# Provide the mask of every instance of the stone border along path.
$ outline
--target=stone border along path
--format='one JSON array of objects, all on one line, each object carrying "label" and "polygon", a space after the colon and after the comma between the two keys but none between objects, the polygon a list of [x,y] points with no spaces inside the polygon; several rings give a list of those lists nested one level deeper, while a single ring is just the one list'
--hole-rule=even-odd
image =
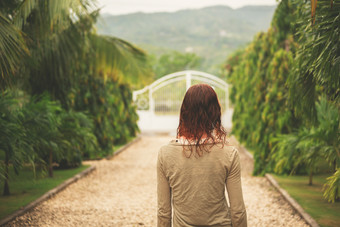
[{"label": "stone border along path", "polygon": [[[297,213],[304,219],[306,223],[312,227],[319,227],[319,225],[303,208],[289,195],[287,191],[280,187],[278,183],[272,175],[267,173],[268,174],[265,174],[266,179],[270,182],[273,187],[278,191]],[[240,146],[238,142],[235,138],[236,137],[232,137],[231,140],[232,140],[238,145],[239,149],[243,151],[249,158],[253,160],[253,155],[247,151],[244,147]]]},{"label": "stone border along path", "polygon": [[65,181],[61,184],[55,188],[50,190],[44,194],[39,198],[33,201],[27,205],[1,220],[0,221],[0,226],[2,226],[8,223],[14,219],[20,216],[29,211],[40,204],[41,203],[47,200],[55,195],[59,192],[66,188],[66,187],[82,178],[90,173],[95,170],[95,166],[90,166],[90,167],[77,174],[73,177]]},{"label": "stone border along path", "polygon": [[[156,192],[156,167],[157,153],[160,147],[169,142],[172,138],[168,136],[142,136],[142,138],[119,155],[110,160],[91,161],[85,162],[97,168],[91,174],[71,185],[50,199],[45,201],[33,209],[11,222],[7,226],[128,226],[148,226],[152,227],[156,226],[157,197]],[[279,193],[272,186],[264,177],[252,177],[253,160],[248,157],[241,148],[240,153],[242,172],[242,181],[243,193],[248,216],[248,226],[262,227],[271,226],[279,227],[288,226],[296,227],[303,226],[308,226]],[[237,143],[231,139],[231,143]]]},{"label": "stone border along path", "polygon": [[[55,188],[50,190],[44,194],[39,198],[20,209],[9,215],[1,220],[0,221],[0,226],[3,226],[11,221],[29,211],[41,203],[45,201],[54,196],[61,191],[71,184],[75,182],[84,177],[96,169],[95,165],[90,167],[77,174],[71,178],[65,181],[60,185]],[[132,144],[136,142],[142,138],[138,136],[117,150],[111,155],[107,156],[107,159],[111,159],[126,149]]]},{"label": "stone border along path", "polygon": [[270,183],[276,188],[287,201],[300,215],[306,222],[308,224],[312,227],[319,227],[319,224],[306,212],[304,210],[286,191],[280,187],[278,183],[273,177],[271,174],[265,174],[265,176]]}]

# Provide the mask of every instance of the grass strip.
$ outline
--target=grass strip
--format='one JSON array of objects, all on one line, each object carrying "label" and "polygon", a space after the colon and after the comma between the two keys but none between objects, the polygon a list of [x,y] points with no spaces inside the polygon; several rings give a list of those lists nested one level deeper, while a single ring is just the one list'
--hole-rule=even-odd
[{"label": "grass strip", "polygon": [[282,188],[286,190],[303,208],[310,215],[317,221],[320,226],[325,227],[338,227],[340,222],[340,202],[332,203],[328,203],[323,197],[322,187],[326,180],[329,175],[317,175],[313,177],[313,185],[311,186],[308,185],[308,176],[281,176],[272,174],[272,175]]},{"label": "grass strip", "polygon": [[[41,172],[37,172],[37,179],[34,179],[32,170],[28,167],[24,167],[19,173],[19,175],[15,175],[13,170],[10,173],[10,181],[9,183],[11,195],[9,196],[3,196],[1,192],[0,200],[0,219],[4,218],[10,214],[23,207],[42,196],[46,192],[56,187],[62,183],[66,180],[74,176],[89,167],[89,165],[85,165],[78,168],[62,170],[54,170],[54,178],[43,177]],[[0,183],[2,193],[4,182]]]}]

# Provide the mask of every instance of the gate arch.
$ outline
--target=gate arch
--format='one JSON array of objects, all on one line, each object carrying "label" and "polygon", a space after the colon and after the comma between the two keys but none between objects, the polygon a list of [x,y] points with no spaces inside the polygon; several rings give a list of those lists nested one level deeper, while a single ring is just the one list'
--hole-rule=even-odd
[{"label": "gate arch", "polygon": [[133,92],[133,100],[137,107],[137,112],[139,116],[138,125],[142,132],[169,132],[175,134],[179,121],[179,110],[185,93],[189,88],[192,85],[200,83],[205,83],[211,85],[216,92],[220,101],[222,109],[222,124],[229,129],[231,128],[231,121],[232,111],[229,107],[229,92],[228,94],[229,85],[221,79],[213,75],[203,72],[191,70],[185,70],[187,71],[176,72],[165,76],[155,81],[142,89]]}]

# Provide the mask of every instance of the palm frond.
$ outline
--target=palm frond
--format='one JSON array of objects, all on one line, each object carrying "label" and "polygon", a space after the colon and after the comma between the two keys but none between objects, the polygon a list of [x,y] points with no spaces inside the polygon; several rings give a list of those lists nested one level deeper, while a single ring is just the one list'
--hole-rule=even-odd
[{"label": "palm frond", "polygon": [[296,34],[301,44],[297,52],[295,68],[290,75],[290,82],[295,85],[291,87],[290,93],[292,100],[295,100],[295,106],[302,112],[304,112],[314,120],[316,120],[315,100],[317,101],[320,93],[326,95],[328,99],[336,103],[340,103],[340,47],[338,44],[340,41],[340,32],[339,28],[340,20],[340,3],[334,1],[331,8],[329,1],[318,1],[318,7],[313,11],[316,6],[316,1],[312,1],[312,18],[310,18],[310,10],[301,10],[301,19],[298,23],[299,32]]},{"label": "palm frond", "polygon": [[39,1],[40,0],[24,0],[18,7],[15,12],[13,19],[14,23],[17,27],[21,29],[23,25],[24,24],[25,24],[28,17],[36,6],[38,5]]},{"label": "palm frond", "polygon": [[340,198],[340,168],[338,168],[335,173],[331,176],[327,178],[327,182],[325,184],[323,188],[324,194],[323,194],[324,196],[328,201],[333,203]]},{"label": "palm frond", "polygon": [[[27,23],[27,19],[32,13],[35,10],[39,12],[48,12],[48,18],[50,22],[52,26],[63,21],[70,15],[76,16],[75,19],[77,19],[77,16],[80,16],[84,14],[89,14],[90,11],[95,8],[96,4],[96,0],[62,0],[64,1],[56,0],[48,0],[44,1],[36,0],[23,0],[16,10],[13,19],[15,25],[20,28]],[[43,18],[46,20],[47,18]]]},{"label": "palm frond", "polygon": [[10,77],[14,75],[17,70],[22,57],[28,54],[29,52],[25,44],[21,31],[14,27],[8,19],[0,12],[0,25],[1,23],[0,32],[0,78],[1,76],[0,88],[8,85],[11,79]]},{"label": "palm frond", "polygon": [[146,56],[144,52],[140,49],[129,43],[121,39],[115,37],[111,37],[102,35],[92,34],[90,37],[90,39],[94,54],[93,59],[93,69],[98,72],[108,72],[108,74],[113,76],[122,81],[127,82],[132,82],[140,79],[147,74]]},{"label": "palm frond", "polygon": [[300,141],[300,137],[298,133],[293,133],[289,134],[286,134],[280,135],[273,139],[273,141],[275,144],[272,151],[272,156],[276,163],[274,169],[275,172],[279,174],[285,173],[289,172],[290,174],[294,173],[297,167],[303,163],[303,159],[301,157],[301,150],[297,148],[298,145]]},{"label": "palm frond", "polygon": [[78,66],[81,57],[87,49],[86,46],[87,38],[86,34],[91,28],[91,20],[93,20],[86,15],[82,17],[75,23],[71,22],[70,27],[39,41],[39,48],[33,48],[33,51],[31,61],[36,61],[36,67],[30,67],[30,71],[29,86],[33,94],[41,94],[45,91],[47,91],[52,95],[53,99],[58,99],[64,104],[69,90],[73,83],[77,81],[77,79],[74,75],[74,71]]}]

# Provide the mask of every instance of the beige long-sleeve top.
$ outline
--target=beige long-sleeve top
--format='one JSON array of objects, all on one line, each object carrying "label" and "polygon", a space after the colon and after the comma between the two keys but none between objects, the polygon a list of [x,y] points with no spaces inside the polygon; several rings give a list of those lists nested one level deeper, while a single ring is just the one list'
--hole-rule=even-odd
[{"label": "beige long-sleeve top", "polygon": [[[209,149],[211,152],[204,152],[202,156],[198,157],[193,155],[188,159],[183,152],[182,144],[173,140],[167,145],[162,147],[159,151],[157,165],[158,215],[158,227],[168,227],[172,226],[177,227],[205,226],[224,227],[230,226],[237,227],[247,227],[247,217],[242,192],[241,183],[240,164],[238,152],[236,148],[232,146],[218,144]],[[225,187],[227,189],[230,205],[229,209],[225,194]]]}]

